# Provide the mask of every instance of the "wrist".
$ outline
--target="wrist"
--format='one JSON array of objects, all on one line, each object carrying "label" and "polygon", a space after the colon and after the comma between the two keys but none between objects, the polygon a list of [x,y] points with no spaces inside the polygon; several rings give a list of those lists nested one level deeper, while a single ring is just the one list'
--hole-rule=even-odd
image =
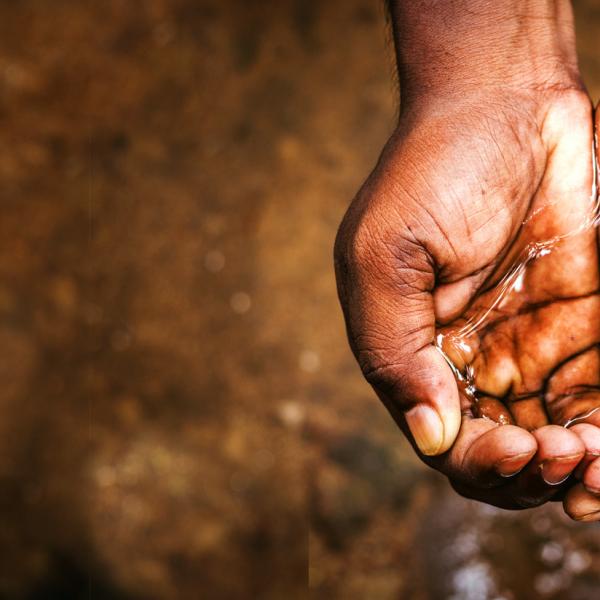
[{"label": "wrist", "polygon": [[487,94],[488,90],[524,93],[584,89],[577,63],[573,17],[569,0],[471,0],[450,0],[434,3],[424,0],[396,0],[391,6],[403,108],[431,97],[460,98],[466,94],[471,95]]}]

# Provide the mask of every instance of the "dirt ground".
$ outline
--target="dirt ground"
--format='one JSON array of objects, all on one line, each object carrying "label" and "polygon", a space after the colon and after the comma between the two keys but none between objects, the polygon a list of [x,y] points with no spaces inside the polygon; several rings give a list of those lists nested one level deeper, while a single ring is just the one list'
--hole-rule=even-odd
[{"label": "dirt ground", "polygon": [[[335,229],[351,197],[372,166],[395,121],[397,95],[390,42],[382,6],[376,1],[109,0],[0,2],[0,292],[1,391],[0,400],[0,599],[291,599],[310,596],[325,599],[588,599],[596,597],[600,579],[600,536],[596,527],[572,525],[554,506],[516,515],[460,500],[437,475],[420,464],[360,376],[349,351],[335,294],[331,256]],[[600,93],[600,4],[585,0],[577,3],[582,66],[594,98]]]}]

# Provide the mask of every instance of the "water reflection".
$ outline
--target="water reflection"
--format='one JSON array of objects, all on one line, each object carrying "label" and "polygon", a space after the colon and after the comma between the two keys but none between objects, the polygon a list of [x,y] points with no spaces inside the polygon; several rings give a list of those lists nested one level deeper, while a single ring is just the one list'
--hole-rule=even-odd
[{"label": "water reflection", "polygon": [[427,569],[431,569],[432,577],[427,578],[427,591],[431,598],[450,598],[454,600],[508,600],[525,598],[564,599],[590,599],[596,597],[600,579],[600,538],[596,527],[571,523],[564,516],[559,505],[549,505],[532,511],[512,512],[461,499],[449,491],[436,496],[428,509],[419,538],[420,552]]}]

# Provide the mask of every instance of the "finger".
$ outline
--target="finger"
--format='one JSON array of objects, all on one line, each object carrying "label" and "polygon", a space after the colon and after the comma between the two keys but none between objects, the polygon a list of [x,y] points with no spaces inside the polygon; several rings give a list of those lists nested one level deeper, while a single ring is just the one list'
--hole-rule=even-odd
[{"label": "finger", "polygon": [[425,462],[458,483],[480,489],[487,489],[505,485],[509,478],[520,472],[535,455],[538,448],[535,437],[524,429],[510,425],[501,426],[487,419],[464,417],[458,437],[449,451],[442,456],[426,458]]},{"label": "finger", "polygon": [[[580,422],[592,422],[593,413],[600,407],[600,348],[594,345],[588,349],[559,364],[550,374],[544,395],[548,411],[554,423],[565,425]],[[575,310],[573,316],[592,328],[596,320],[596,328],[599,328],[598,320],[593,317],[597,311],[590,313],[582,312],[578,314]],[[595,336],[599,337],[600,331],[596,330]]]},{"label": "finger", "polygon": [[386,234],[372,229],[365,232],[355,233],[350,242],[338,241],[336,245],[336,268],[341,299],[344,309],[351,345],[365,376],[388,407],[400,410],[414,440],[423,455],[437,455],[446,451],[454,442],[460,426],[460,405],[457,386],[452,371],[441,354],[433,345],[435,330],[433,302],[430,291],[434,283],[432,260],[421,244],[396,233],[393,241],[381,241]]},{"label": "finger", "polygon": [[581,439],[572,431],[556,425],[548,425],[532,433],[538,442],[538,452],[531,467],[531,472],[538,470],[542,480],[549,486],[555,486],[565,481],[584,456],[586,448]]},{"label": "finger", "polygon": [[585,471],[583,477],[583,483],[587,491],[595,495],[600,499],[600,459],[596,459],[591,462]]},{"label": "finger", "polygon": [[[530,434],[537,444],[537,453],[521,472],[506,481],[505,485],[493,488],[482,489],[475,481],[466,482],[456,479],[451,484],[461,495],[507,509],[523,509],[541,505],[563,491],[560,484],[567,479],[583,456],[585,452],[584,444],[576,434],[558,426],[546,426]],[[510,426],[497,427],[500,434]],[[518,431],[524,431],[517,427],[509,427]]]},{"label": "finger", "polygon": [[433,294],[436,318],[439,324],[444,325],[448,324],[457,319],[465,310],[474,296],[490,274],[494,267],[494,263],[485,268],[477,271],[473,274],[453,282],[440,284],[434,291]]},{"label": "finger", "polygon": [[487,396],[479,393],[473,406],[473,411],[476,416],[488,418],[497,423],[504,425],[510,424],[514,425],[515,423],[513,418],[507,406],[501,401],[495,398]]},{"label": "finger", "polygon": [[454,442],[460,426],[460,405],[458,391],[454,377],[444,358],[435,347],[430,345],[416,352],[401,369],[394,369],[397,386],[389,396],[405,409],[404,416],[407,426],[422,454],[433,456],[446,452]]},{"label": "finger", "polygon": [[583,484],[578,484],[570,489],[563,502],[563,507],[567,515],[574,520],[584,522],[591,522],[600,520],[600,499],[586,490]]},{"label": "finger", "polygon": [[574,432],[555,425],[549,425],[532,432],[538,444],[537,454],[531,462],[511,485],[513,489],[511,491],[518,502],[524,506],[536,506],[552,498],[558,490],[560,485],[568,479],[585,454],[585,445]]},{"label": "finger", "polygon": [[522,429],[511,425],[503,426],[494,426],[488,430],[481,433],[476,429],[482,429],[476,421],[472,420],[466,423],[464,435],[459,437],[450,452],[447,470],[449,475],[455,477],[464,477],[465,481],[471,483],[476,483],[490,487],[504,484],[507,478],[518,474],[536,454],[537,446],[534,436]]},{"label": "finger", "polygon": [[[578,479],[582,479],[588,467],[596,458],[600,457],[600,428],[588,423],[581,423],[570,427],[570,430],[578,435],[585,447],[585,454],[575,471],[574,474]],[[598,488],[600,491],[600,481],[598,481]]]}]

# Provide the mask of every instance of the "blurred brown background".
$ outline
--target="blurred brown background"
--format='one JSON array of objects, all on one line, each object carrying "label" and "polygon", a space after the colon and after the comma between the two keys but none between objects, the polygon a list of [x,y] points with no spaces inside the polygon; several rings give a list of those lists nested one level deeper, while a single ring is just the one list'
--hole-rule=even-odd
[{"label": "blurred brown background", "polygon": [[[600,584],[600,537],[595,527],[571,525],[554,507],[514,515],[459,500],[440,477],[421,466],[361,378],[347,347],[336,297],[330,256],[336,227],[352,195],[373,164],[396,118],[394,69],[383,9],[379,0],[283,0],[279,2],[230,0],[5,0],[0,3],[0,185],[0,343],[2,347],[0,409],[0,599],[138,599],[306,598],[308,574],[313,598],[374,599],[439,599],[596,598]],[[594,98],[600,90],[600,5],[594,0],[576,2],[582,65]]]}]

